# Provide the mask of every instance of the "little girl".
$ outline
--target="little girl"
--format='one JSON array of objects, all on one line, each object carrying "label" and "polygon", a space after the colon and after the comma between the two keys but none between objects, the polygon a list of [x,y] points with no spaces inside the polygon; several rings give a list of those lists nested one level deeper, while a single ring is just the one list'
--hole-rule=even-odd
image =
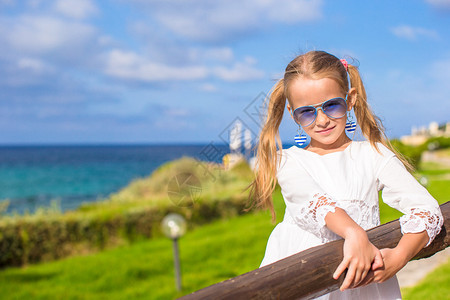
[{"label": "little girl", "polygon": [[[411,168],[407,161],[393,149],[385,135],[380,121],[371,111],[367,102],[366,93],[357,68],[324,51],[312,51],[294,58],[287,66],[283,77],[274,87],[271,94],[267,119],[261,132],[257,153],[257,166],[256,177],[251,186],[250,194],[259,206],[269,207],[274,221],[275,215],[271,196],[278,180],[286,206],[284,218],[274,229],[269,238],[261,267],[314,246],[344,237],[344,257],[333,276],[336,280],[347,268],[347,274],[339,290],[324,295],[319,299],[402,299],[395,274],[423,248],[429,245],[440,230],[443,220],[437,201],[418,183],[405,167]],[[382,190],[383,201],[404,214],[400,219],[403,237],[394,249],[378,249],[369,241],[365,231],[380,224],[378,198],[378,190]],[[288,111],[301,132],[295,139],[301,147],[308,134],[310,142],[305,149],[295,146],[283,150],[278,130],[287,103]],[[346,134],[346,126],[351,132],[356,128],[349,112],[353,109],[362,134],[368,141],[352,141]]]}]

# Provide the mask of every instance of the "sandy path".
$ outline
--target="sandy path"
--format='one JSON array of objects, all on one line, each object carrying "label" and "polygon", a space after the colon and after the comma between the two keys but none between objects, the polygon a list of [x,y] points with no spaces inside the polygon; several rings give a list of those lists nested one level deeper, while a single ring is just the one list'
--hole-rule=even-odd
[{"label": "sandy path", "polygon": [[431,151],[426,151],[422,153],[421,160],[424,162],[432,162],[440,164],[444,166],[450,166],[450,157],[446,156],[439,155],[438,153]]},{"label": "sandy path", "polygon": [[447,262],[450,258],[450,246],[444,250],[437,253],[429,258],[411,261],[401,270],[397,273],[397,277],[399,282],[400,287],[405,287],[414,286],[430,272],[432,271],[441,264]]},{"label": "sandy path", "polygon": [[[405,287],[414,286],[430,272],[437,268],[441,264],[449,261],[450,257],[450,246],[444,250],[437,253],[431,257],[424,259],[412,261],[407,264],[401,271],[397,273],[398,280],[401,287]],[[426,161],[438,163],[445,166],[450,166],[450,157],[446,157],[438,156],[435,152],[427,151],[422,154],[422,161]]]}]

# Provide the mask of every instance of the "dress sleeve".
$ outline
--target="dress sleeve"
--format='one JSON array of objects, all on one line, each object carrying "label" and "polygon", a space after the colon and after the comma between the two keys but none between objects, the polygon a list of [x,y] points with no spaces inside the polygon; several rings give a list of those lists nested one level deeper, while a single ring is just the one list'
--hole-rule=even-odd
[{"label": "dress sleeve", "polygon": [[320,188],[303,167],[299,166],[284,150],[280,164],[277,169],[277,179],[286,204],[287,212],[298,226],[322,239],[333,233],[326,227],[325,218],[328,212],[334,212],[337,205],[335,201]]},{"label": "dress sleeve", "polygon": [[429,237],[428,242],[425,247],[429,245],[440,231],[443,224],[443,217],[437,202],[422,185],[420,185],[417,181],[406,169],[400,160],[396,156],[391,156],[380,171],[378,177],[378,188],[382,190],[382,196],[383,202],[405,214],[400,218],[400,222],[402,234],[409,233],[416,233],[426,231]]}]

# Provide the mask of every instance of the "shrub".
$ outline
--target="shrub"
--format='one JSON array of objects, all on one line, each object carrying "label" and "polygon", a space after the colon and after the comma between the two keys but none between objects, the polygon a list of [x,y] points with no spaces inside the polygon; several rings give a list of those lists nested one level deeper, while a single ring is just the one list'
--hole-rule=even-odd
[{"label": "shrub", "polygon": [[414,169],[418,169],[421,160],[421,156],[423,152],[427,150],[427,143],[425,143],[419,146],[412,146],[403,144],[401,141],[394,139],[396,140],[391,140],[391,143],[397,151],[398,151],[406,158],[407,158],[414,168]]},{"label": "shrub", "polygon": [[434,137],[427,140],[426,145],[427,147],[432,144],[434,148],[434,150],[450,148],[450,137]]},{"label": "shrub", "polygon": [[[164,216],[171,212],[183,214],[191,228],[211,221],[217,218],[226,218],[243,213],[248,193],[242,193],[242,187],[249,183],[249,177],[244,165],[239,166],[235,171],[224,172],[214,165],[206,164],[200,167],[210,171],[221,180],[211,180],[208,174],[201,173],[198,169],[199,165],[195,159],[184,158],[164,165],[157,170],[148,178],[138,180],[109,199],[101,202],[82,206],[79,210],[63,213],[56,208],[57,203],[53,203],[51,209],[40,209],[35,215],[15,216],[5,216],[0,219],[0,268],[10,266],[18,266],[61,258],[69,255],[96,251],[119,244],[132,242],[140,239],[161,236],[160,224]],[[156,203],[151,197],[152,192],[161,194],[164,190],[168,180],[180,172],[191,172],[200,178],[203,190],[201,196],[187,206],[177,206],[166,198]]]},{"label": "shrub", "polygon": [[450,137],[432,137],[425,142],[421,145],[417,146],[412,146],[404,144],[398,139],[391,140],[391,144],[404,156],[408,159],[415,169],[418,169],[420,164],[422,154],[424,151],[431,150],[445,149],[450,147]]}]

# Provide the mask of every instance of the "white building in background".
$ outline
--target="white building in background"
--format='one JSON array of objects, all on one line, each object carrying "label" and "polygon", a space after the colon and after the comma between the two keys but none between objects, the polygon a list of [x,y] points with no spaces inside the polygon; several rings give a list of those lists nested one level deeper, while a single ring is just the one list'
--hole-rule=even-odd
[{"label": "white building in background", "polygon": [[[233,126],[229,132],[229,141],[230,153],[223,156],[223,165],[224,169],[229,169],[238,163],[245,160],[253,171],[256,166],[256,157],[251,157],[252,153],[252,133],[250,129],[246,128],[243,131],[243,125],[240,120],[236,120],[233,125]],[[240,151],[244,150],[244,154]]]},{"label": "white building in background", "polygon": [[411,130],[411,135],[407,136],[403,136],[399,139],[402,143],[415,146],[423,144],[425,141],[431,137],[438,137],[442,136],[446,137],[450,137],[450,122],[445,123],[440,125],[436,122],[431,122],[428,127],[424,126],[418,127],[413,126]]},{"label": "white building in background", "polygon": [[245,157],[249,158],[250,154],[251,156],[252,140],[252,135],[250,130],[249,129],[245,129],[244,134],[244,143],[245,153]]},{"label": "white building in background", "polygon": [[[232,128],[229,133],[229,137],[230,143],[229,141],[230,153],[223,156],[223,165],[225,169],[229,169],[233,167],[237,163],[245,159],[244,155],[241,153],[242,145],[242,121],[236,120]],[[243,146],[247,147],[247,143]],[[249,133],[244,133],[247,135]],[[243,141],[246,142],[246,140]]]},{"label": "white building in background", "polygon": [[235,154],[240,153],[242,144],[242,125],[241,121],[237,120],[236,121],[233,127],[230,132],[230,137],[229,135],[230,141],[229,145],[230,149],[230,153],[231,153]]}]

